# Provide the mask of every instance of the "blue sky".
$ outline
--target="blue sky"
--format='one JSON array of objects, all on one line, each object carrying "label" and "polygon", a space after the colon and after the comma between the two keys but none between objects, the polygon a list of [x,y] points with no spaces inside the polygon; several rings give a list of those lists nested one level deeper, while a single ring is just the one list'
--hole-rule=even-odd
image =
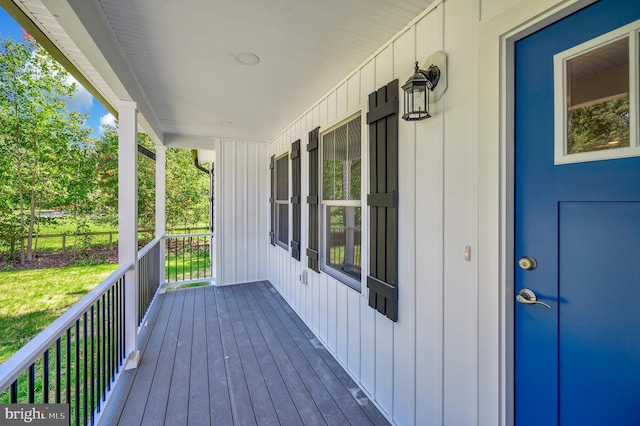
[{"label": "blue sky", "polygon": [[[94,130],[92,136],[96,137],[100,137],[100,125],[104,123],[113,124],[113,116],[107,112],[105,108],[87,91],[83,87],[78,84],[79,89],[73,99],[68,100],[67,104],[71,110],[77,110],[83,113],[89,113],[86,125]],[[0,38],[10,37],[17,41],[22,41],[22,30],[18,24],[0,6]]]}]

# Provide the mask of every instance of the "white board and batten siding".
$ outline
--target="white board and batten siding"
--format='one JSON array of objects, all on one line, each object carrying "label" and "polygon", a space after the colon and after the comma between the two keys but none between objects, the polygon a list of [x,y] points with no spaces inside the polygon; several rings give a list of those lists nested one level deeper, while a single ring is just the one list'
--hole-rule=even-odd
[{"label": "white board and batten siding", "polygon": [[[391,420],[400,425],[439,424],[471,424],[475,422],[476,376],[475,279],[474,262],[464,262],[464,247],[475,243],[475,155],[476,137],[473,131],[477,79],[467,61],[475,54],[472,27],[477,15],[465,0],[448,0],[431,7],[421,18],[408,27],[338,85],[304,115],[270,143],[268,155],[278,156],[289,151],[291,143],[299,138],[305,148],[308,132],[319,125],[321,132],[365,105],[370,93],[397,78],[402,85],[413,72],[413,64],[416,60],[422,64],[429,55],[441,49],[448,54],[451,83],[445,97],[433,107],[433,118],[417,123],[399,122],[399,320],[395,323],[368,306],[366,277],[361,294],[323,272],[317,273],[306,269],[307,205],[303,203],[302,236],[302,257],[299,263],[279,246],[269,246],[269,279],[354,378]],[[302,201],[308,193],[308,157],[302,149]],[[363,241],[363,278],[368,273],[368,243]],[[363,136],[363,166],[368,164],[368,131]],[[299,277],[303,270],[307,270],[308,284],[301,283]],[[469,33],[459,33],[459,22],[464,22]],[[364,168],[363,181],[368,182],[368,168]],[[447,133],[456,139],[445,145]],[[363,196],[363,207],[368,216],[366,200]],[[445,381],[448,375],[457,379]]]},{"label": "white board and batten siding", "polygon": [[267,164],[267,145],[263,143],[244,142],[219,139],[215,141],[216,160],[215,189],[215,231],[217,240],[216,261],[217,268],[216,285],[225,285],[267,280],[268,211],[263,207],[268,201],[269,179]]},{"label": "white board and batten siding", "polygon": [[[507,190],[504,174],[504,107],[504,55],[501,46],[503,36],[558,9],[571,7],[589,0],[541,0],[537,2],[515,0],[438,0],[269,143],[263,169],[267,171],[268,157],[289,153],[291,142],[301,139],[302,169],[302,223],[301,262],[292,258],[289,252],[278,246],[267,245],[267,274],[270,281],[392,422],[401,425],[486,425],[509,424],[509,385],[505,382],[508,352],[505,336],[508,321],[504,256],[505,208],[503,191]],[[442,99],[430,107],[432,118],[415,123],[399,120],[399,232],[398,321],[394,323],[368,306],[367,290],[368,256],[366,199],[363,194],[363,292],[356,291],[330,276],[307,269],[308,192],[308,132],[319,126],[321,132],[362,108],[365,121],[368,94],[397,78],[402,85],[412,73],[415,60],[422,66],[428,55],[441,50],[448,55],[448,88]],[[368,131],[363,132],[363,181],[368,182]],[[471,260],[465,260],[465,247],[470,246]],[[299,279],[306,270],[307,285]],[[268,217],[268,203],[262,206]]]}]

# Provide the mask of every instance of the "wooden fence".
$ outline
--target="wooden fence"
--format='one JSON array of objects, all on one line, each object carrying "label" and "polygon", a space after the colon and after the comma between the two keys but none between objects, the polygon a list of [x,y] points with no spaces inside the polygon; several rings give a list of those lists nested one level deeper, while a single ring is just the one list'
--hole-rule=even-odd
[{"label": "wooden fence", "polygon": [[[107,247],[111,250],[115,248],[114,246],[117,242],[118,230],[113,231],[74,233],[44,234],[32,236],[34,251],[56,251],[47,247],[45,241],[50,240],[60,239],[62,243],[55,243],[56,248],[61,247],[61,251],[64,253],[71,248],[77,248],[77,241],[84,238],[102,237],[91,242],[88,246],[93,247]],[[208,227],[196,227],[192,228],[176,228],[172,229],[167,233],[180,233],[178,234],[190,233],[203,230],[207,231]],[[155,235],[155,231],[151,230],[138,230],[140,241],[151,241]],[[20,243],[20,238],[17,236],[4,237],[5,241],[14,241],[15,246],[19,251]],[[27,238],[25,235],[22,239],[26,244]],[[43,243],[45,247],[40,247],[39,243]]]}]

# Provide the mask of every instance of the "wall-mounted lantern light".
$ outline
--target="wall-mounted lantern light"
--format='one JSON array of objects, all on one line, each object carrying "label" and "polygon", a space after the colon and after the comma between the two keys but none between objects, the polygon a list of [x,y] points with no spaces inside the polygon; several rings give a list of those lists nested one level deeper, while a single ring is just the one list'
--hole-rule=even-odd
[{"label": "wall-mounted lantern light", "polygon": [[415,72],[402,87],[404,94],[404,113],[402,118],[407,121],[416,121],[431,117],[429,113],[430,93],[434,93],[432,102],[439,100],[446,89],[446,55],[441,52],[437,52],[428,58],[425,64],[429,64],[426,70],[421,70],[417,61],[415,64]]}]

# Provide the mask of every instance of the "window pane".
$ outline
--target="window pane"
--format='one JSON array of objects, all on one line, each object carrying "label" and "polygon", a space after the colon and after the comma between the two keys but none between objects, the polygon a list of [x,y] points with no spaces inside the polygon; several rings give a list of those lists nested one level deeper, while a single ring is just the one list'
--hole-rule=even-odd
[{"label": "window pane", "polygon": [[288,156],[284,156],[276,161],[277,185],[276,200],[288,200]]},{"label": "window pane", "polygon": [[278,228],[277,233],[278,237],[278,241],[283,244],[287,245],[289,244],[288,231],[288,204],[276,204],[278,221]]},{"label": "window pane", "polygon": [[360,116],[327,134],[323,135],[323,200],[360,200],[361,196],[361,135]]},{"label": "window pane", "polygon": [[362,254],[361,237],[361,207],[326,206],[326,265],[359,281],[361,280],[361,258]]},{"label": "window pane", "polygon": [[568,120],[567,139],[567,154],[604,150],[629,146],[630,117],[629,102],[629,39],[625,38],[567,61],[567,116]]}]

